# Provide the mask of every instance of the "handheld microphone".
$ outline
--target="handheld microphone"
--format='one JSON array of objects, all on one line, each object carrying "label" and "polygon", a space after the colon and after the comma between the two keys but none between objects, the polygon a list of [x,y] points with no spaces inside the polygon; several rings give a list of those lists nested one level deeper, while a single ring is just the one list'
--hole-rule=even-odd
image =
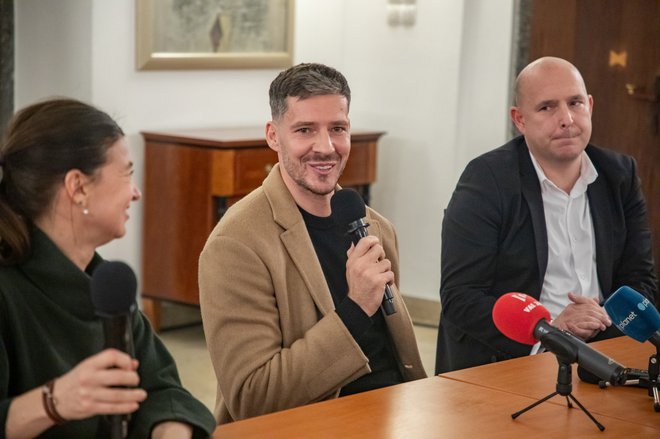
[{"label": "handheld microphone", "polygon": [[[361,238],[368,236],[367,227],[370,225],[363,220],[366,215],[366,208],[363,199],[356,191],[349,189],[344,189],[336,191],[331,200],[331,205],[332,215],[336,224],[341,225],[347,225],[347,232],[352,238],[353,242],[356,246]],[[384,295],[382,302],[382,308],[388,316],[396,313],[392,292],[389,284],[385,284]]]},{"label": "handheld microphone", "polygon": [[[132,333],[131,314],[135,307],[137,284],[136,276],[131,268],[123,262],[115,261],[111,262],[105,262],[98,266],[91,278],[91,298],[97,316],[102,319],[105,339],[104,344],[105,348],[114,348],[127,353],[132,357],[135,357]],[[110,425],[110,435],[111,439],[120,438],[126,438],[128,434],[128,423],[131,415],[107,415]]]},{"label": "handheld microphone", "polygon": [[560,330],[549,324],[551,316],[548,310],[539,302],[533,298],[522,293],[509,293],[500,297],[496,302],[493,309],[493,320],[499,331],[509,338],[520,343],[532,345],[540,341],[544,348],[554,353],[560,362],[566,364],[576,363],[580,366],[603,380],[615,385],[623,384],[626,380],[627,369],[586,344],[568,332]]},{"label": "handheld microphone", "polygon": [[649,299],[645,297],[630,287],[626,286],[622,286],[605,301],[604,308],[617,328],[626,335],[640,342],[650,341],[656,347],[660,348],[660,313],[655,308]]}]

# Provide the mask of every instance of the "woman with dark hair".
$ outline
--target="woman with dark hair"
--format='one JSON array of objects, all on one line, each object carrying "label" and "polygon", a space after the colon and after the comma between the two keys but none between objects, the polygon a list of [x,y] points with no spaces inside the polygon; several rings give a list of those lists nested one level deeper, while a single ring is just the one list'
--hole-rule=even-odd
[{"label": "woman with dark hair", "polygon": [[131,316],[136,359],[115,349],[103,349],[104,337],[102,322],[95,314],[90,295],[90,276],[102,261],[95,248],[124,235],[128,207],[142,195],[132,181],[133,170],[123,132],[111,117],[93,107],[75,100],[56,99],[29,106],[15,115],[0,146],[0,427],[0,437],[103,437],[109,427],[106,415],[131,413],[128,437],[208,437],[216,425],[210,412],[181,386],[174,361],[139,310]]}]

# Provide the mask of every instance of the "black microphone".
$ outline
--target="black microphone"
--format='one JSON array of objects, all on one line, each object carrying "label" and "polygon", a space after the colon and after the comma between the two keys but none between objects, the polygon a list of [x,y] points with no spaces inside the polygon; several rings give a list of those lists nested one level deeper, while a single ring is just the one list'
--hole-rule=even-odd
[{"label": "black microphone", "polygon": [[586,344],[581,340],[569,333],[558,329],[549,323],[551,316],[549,312],[542,304],[532,297],[521,293],[507,293],[499,298],[494,305],[492,316],[496,327],[507,337],[520,343],[532,345],[539,341],[547,350],[552,352],[561,363],[568,364],[576,363],[599,378],[614,385],[624,384],[626,380],[627,369]]},{"label": "black microphone", "polygon": [[619,364],[615,361],[589,346],[584,342],[566,331],[562,331],[551,325],[547,321],[543,320],[538,323],[534,331],[542,345],[547,349],[555,354],[560,361],[566,364],[578,363],[578,376],[584,380],[579,370],[583,369],[602,379],[614,385],[624,385],[628,379],[628,369]]},{"label": "black microphone", "polygon": [[[364,201],[357,191],[350,189],[344,189],[336,191],[331,200],[332,215],[336,224],[347,227],[347,232],[351,237],[356,246],[361,238],[368,236],[367,227],[370,225],[364,221],[366,214],[366,209]],[[384,295],[382,302],[382,308],[388,316],[396,313],[392,292],[389,284],[385,284]]]},{"label": "black microphone", "polygon": [[[96,314],[103,321],[104,335],[104,347],[117,349],[128,354],[134,358],[135,354],[132,333],[131,315],[136,307],[137,280],[133,271],[127,264],[117,261],[103,263],[96,268],[91,277],[91,298]],[[130,415],[108,415],[107,418],[110,424],[110,437],[114,439],[118,438],[122,439],[127,437]]]}]

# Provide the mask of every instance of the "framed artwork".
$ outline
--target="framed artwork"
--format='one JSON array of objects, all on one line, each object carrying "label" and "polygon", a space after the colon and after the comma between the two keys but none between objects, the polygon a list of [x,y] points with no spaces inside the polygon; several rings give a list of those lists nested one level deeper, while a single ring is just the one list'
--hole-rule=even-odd
[{"label": "framed artwork", "polygon": [[292,65],[294,0],[136,0],[136,54],[138,70],[228,69],[285,68]]}]

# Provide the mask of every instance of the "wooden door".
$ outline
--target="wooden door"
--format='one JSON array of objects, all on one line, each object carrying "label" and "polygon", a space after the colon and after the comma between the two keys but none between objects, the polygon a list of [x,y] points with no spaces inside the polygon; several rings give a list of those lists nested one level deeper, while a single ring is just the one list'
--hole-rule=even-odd
[{"label": "wooden door", "polygon": [[656,273],[660,277],[660,0],[533,0],[529,33],[529,61],[544,56],[557,56],[569,60],[581,71],[589,92],[594,98],[593,130],[592,143],[630,155],[636,158],[647,206],[649,222],[652,230]]}]

